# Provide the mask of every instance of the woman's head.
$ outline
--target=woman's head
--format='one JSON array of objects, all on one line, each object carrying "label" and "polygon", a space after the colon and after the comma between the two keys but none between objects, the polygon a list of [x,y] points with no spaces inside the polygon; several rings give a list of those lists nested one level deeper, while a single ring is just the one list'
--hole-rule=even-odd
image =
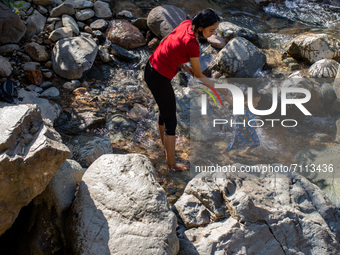
[{"label": "woman's head", "polygon": [[217,14],[211,9],[204,9],[195,15],[192,19],[192,23],[194,27],[194,31],[197,36],[202,36],[205,38],[207,38],[214,34],[218,26],[220,20]]}]

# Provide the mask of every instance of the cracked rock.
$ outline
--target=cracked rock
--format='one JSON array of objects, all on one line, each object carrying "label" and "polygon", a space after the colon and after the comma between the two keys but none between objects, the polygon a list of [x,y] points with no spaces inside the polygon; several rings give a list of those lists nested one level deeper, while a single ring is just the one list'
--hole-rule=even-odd
[{"label": "cracked rock", "polygon": [[[276,174],[258,177],[254,174],[239,174],[215,173],[210,175],[200,174],[188,183],[183,195],[174,206],[181,220],[187,228],[179,228],[180,246],[181,246],[179,254],[187,255],[224,254],[271,254],[339,254],[340,250],[339,242],[340,232],[339,214],[337,209],[318,187],[310,182],[304,177],[293,173],[285,175]],[[203,226],[191,224],[195,222],[199,222],[202,218],[202,214],[197,213],[199,208],[199,212],[210,211],[210,223]],[[217,212],[221,214],[224,209],[224,217],[215,217]],[[190,195],[195,198],[186,199]]]}]

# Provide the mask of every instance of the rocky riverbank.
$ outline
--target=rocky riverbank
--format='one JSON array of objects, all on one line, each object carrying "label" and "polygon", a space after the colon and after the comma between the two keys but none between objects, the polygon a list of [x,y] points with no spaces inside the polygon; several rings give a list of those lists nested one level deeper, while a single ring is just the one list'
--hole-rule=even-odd
[{"label": "rocky riverbank", "polygon": [[[338,1],[302,1],[294,7],[290,1],[243,1],[242,6],[235,1],[166,1],[159,2],[137,1],[35,0],[22,2],[17,8],[17,14],[0,2],[0,83],[11,80],[16,82],[18,94],[13,104],[0,102],[1,135],[0,182],[3,188],[0,193],[0,254],[213,254],[298,254],[339,254],[339,192],[336,188],[337,174],[325,179],[323,174],[304,177],[296,174],[267,176],[243,175],[199,175],[194,178],[190,173],[168,173],[162,146],[158,138],[157,109],[150,93],[143,80],[143,69],[148,57],[163,38],[181,22],[203,8],[214,8],[222,19],[216,34],[200,44],[202,56],[200,60],[204,73],[215,80],[217,84],[233,78],[270,78],[271,82],[254,84],[263,93],[259,109],[270,109],[273,87],[297,87],[307,89],[311,94],[311,99],[306,105],[314,119],[303,119],[297,109],[288,109],[292,117],[301,118],[300,126],[290,130],[280,127],[274,129],[266,128],[259,130],[261,144],[252,157],[244,157],[237,152],[231,154],[221,153],[232,137],[232,129],[228,128],[205,135],[192,110],[197,108],[195,82],[187,74],[180,72],[173,81],[177,99],[178,131],[177,157],[179,162],[188,163],[192,153],[203,166],[208,161],[234,165],[240,167],[239,163],[253,165],[264,163],[298,164],[326,163],[337,164],[338,144],[337,122],[340,114],[339,89],[334,81],[340,62],[340,36],[335,33],[337,12],[340,5]],[[302,8],[305,3],[321,9],[319,19],[303,16],[298,21],[293,8]],[[226,103],[219,110],[210,102],[210,113],[231,112]],[[289,9],[290,16],[283,19],[279,10]],[[327,24],[321,24],[321,18],[328,19]],[[282,85],[278,78],[287,78]],[[319,187],[308,181],[313,180]]]}]

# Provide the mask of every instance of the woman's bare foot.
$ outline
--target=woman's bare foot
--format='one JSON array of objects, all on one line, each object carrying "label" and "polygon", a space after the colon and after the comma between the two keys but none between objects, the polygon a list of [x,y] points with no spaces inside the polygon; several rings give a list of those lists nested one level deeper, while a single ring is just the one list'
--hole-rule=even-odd
[{"label": "woman's bare foot", "polygon": [[174,172],[187,171],[189,170],[189,166],[184,164],[176,164],[172,166],[168,166],[169,170],[169,171]]}]

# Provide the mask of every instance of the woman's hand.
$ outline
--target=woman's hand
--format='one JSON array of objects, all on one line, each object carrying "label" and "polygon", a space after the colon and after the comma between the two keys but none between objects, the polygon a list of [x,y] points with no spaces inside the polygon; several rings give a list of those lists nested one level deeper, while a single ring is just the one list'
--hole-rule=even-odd
[{"label": "woman's hand", "polygon": [[193,77],[195,77],[194,72],[195,71],[191,68],[193,67],[190,67],[185,64],[180,64],[181,69],[186,72],[188,73]]},{"label": "woman's hand", "polygon": [[190,62],[194,73],[194,77],[198,78],[201,82],[210,86],[214,87],[214,83],[208,78],[204,75],[202,74],[201,67],[199,60],[199,58],[190,58]]}]

